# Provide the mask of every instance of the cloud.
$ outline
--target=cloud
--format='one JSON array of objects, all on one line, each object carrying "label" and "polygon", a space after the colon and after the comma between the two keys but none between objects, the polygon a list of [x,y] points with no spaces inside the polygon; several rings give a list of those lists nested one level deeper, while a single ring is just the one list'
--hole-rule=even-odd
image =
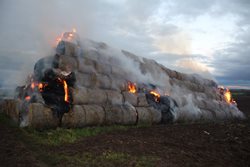
[{"label": "cloud", "polygon": [[161,36],[153,36],[153,46],[155,46],[160,52],[173,54],[184,55],[190,54],[190,47],[191,43],[190,43],[188,34],[184,32],[178,32],[178,33]]},{"label": "cloud", "polygon": [[[57,0],[51,1],[27,0],[23,1],[13,0],[2,0],[0,3],[0,62],[1,77],[6,74],[3,69],[8,69],[16,71],[31,71],[35,61],[42,57],[49,55],[53,53],[51,47],[57,35],[76,27],[78,32],[82,38],[89,38],[98,41],[103,41],[115,47],[130,51],[140,56],[151,58],[175,70],[191,68],[184,71],[211,72],[220,81],[225,83],[231,79],[249,81],[249,74],[246,69],[248,69],[250,61],[249,55],[250,38],[249,34],[250,1],[246,0],[214,0],[210,1],[204,0],[199,1],[193,0],[189,0],[185,1],[181,0],[157,0],[118,0],[83,0]],[[207,53],[211,55],[208,59]],[[196,49],[198,53],[194,52]]]},{"label": "cloud", "polygon": [[175,65],[176,65],[179,70],[183,72],[193,73],[198,74],[205,78],[211,79],[215,79],[214,78],[211,74],[211,73],[214,69],[210,67],[207,66],[207,65],[200,62],[194,59],[181,59],[177,61]]},{"label": "cloud", "polygon": [[154,0],[136,0],[130,1],[132,0],[127,0],[124,6],[124,8],[127,10],[125,11],[127,16],[131,16],[128,18],[131,18],[142,21],[147,21],[147,19],[155,13],[160,6],[162,2],[163,1],[159,0],[157,2]]},{"label": "cloud", "polygon": [[215,3],[215,1],[213,0],[209,1],[205,0],[198,0],[200,1],[194,0],[188,0],[184,1],[178,0],[180,1],[170,1],[167,3],[172,2],[171,4],[172,4],[170,9],[168,13],[169,13],[170,16],[175,16],[179,15],[187,18],[192,19],[198,16],[208,12],[213,6]]},{"label": "cloud", "polygon": [[249,84],[250,80],[250,71],[248,70],[250,66],[250,26],[246,31],[239,33],[241,34],[237,37],[237,41],[232,43],[229,47],[222,50],[218,50],[215,54],[214,56],[215,58],[213,62],[213,66],[216,68],[215,75],[218,79],[219,80],[226,84],[231,84],[233,80],[234,81],[244,81]]}]

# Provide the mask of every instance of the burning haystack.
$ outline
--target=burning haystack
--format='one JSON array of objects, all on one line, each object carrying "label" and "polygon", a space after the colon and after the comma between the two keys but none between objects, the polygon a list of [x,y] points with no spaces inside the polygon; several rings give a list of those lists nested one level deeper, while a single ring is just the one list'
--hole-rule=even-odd
[{"label": "burning haystack", "polygon": [[214,81],[205,79],[195,75],[188,75],[173,71],[163,66],[152,60],[136,56],[126,51],[122,51],[111,48],[104,43],[98,43],[88,40],[80,41],[78,35],[74,31],[65,33],[57,40],[56,55],[40,59],[35,65],[33,75],[28,77],[26,84],[16,89],[16,94],[15,101],[10,101],[6,100],[3,104],[3,109],[17,121],[22,127],[26,126],[41,127],[54,127],[58,126],[71,127],[81,127],[95,125],[124,124],[124,125],[146,123],[167,123],[180,120],[220,120],[238,118],[244,118],[242,112],[238,110],[236,103],[231,100],[231,97],[228,98],[228,91],[218,87]]}]

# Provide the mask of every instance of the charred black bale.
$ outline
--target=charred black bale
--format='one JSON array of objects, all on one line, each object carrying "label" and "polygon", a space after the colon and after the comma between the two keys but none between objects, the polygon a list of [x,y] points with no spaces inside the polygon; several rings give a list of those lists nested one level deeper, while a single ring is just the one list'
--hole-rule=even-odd
[{"label": "charred black bale", "polygon": [[55,70],[51,69],[47,69],[45,72],[44,76],[41,81],[41,82],[46,83],[46,85],[41,93],[44,100],[47,105],[51,107],[56,116],[57,116],[61,119],[64,113],[68,112],[69,111],[71,107],[72,99],[71,92],[69,92],[69,101],[65,101],[65,93],[63,80],[66,81],[67,85],[73,87],[76,79],[75,80],[75,75],[73,72],[67,76],[63,77],[64,76],[57,76],[59,75],[53,71]]},{"label": "charred black bale", "polygon": [[164,123],[164,124],[173,122],[174,118],[174,114],[176,106],[177,108],[177,103],[171,98],[168,96],[160,96],[159,100],[157,102],[154,95],[149,93],[146,93],[147,103],[148,101],[149,105],[162,112],[162,118],[161,122]]},{"label": "charred black bale", "polygon": [[57,59],[53,56],[49,56],[49,57],[42,58],[39,60],[37,62],[34,67],[34,80],[39,81],[44,77],[45,72],[47,69],[51,69],[52,67],[53,62],[57,60],[54,59]]}]

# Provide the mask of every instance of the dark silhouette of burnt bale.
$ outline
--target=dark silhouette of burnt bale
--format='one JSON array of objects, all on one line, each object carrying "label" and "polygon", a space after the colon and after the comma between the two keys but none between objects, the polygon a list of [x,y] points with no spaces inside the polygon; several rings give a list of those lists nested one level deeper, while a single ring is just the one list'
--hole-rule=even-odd
[{"label": "dark silhouette of burnt bale", "polygon": [[43,89],[41,93],[46,105],[50,106],[55,115],[61,120],[62,117],[64,113],[69,112],[70,109],[72,104],[72,94],[69,90],[71,89],[66,90],[68,91],[68,100],[65,100],[65,87],[64,82],[66,82],[67,86],[69,86],[73,87],[76,80],[74,72],[71,72],[69,75],[65,76],[61,75],[57,73],[52,69],[47,69],[44,74],[44,76],[41,80],[42,83],[46,83],[46,85]]},{"label": "dark silhouette of burnt bale", "polygon": [[173,122],[174,118],[174,116],[175,108],[178,107],[178,106],[175,100],[172,99],[168,96],[162,96],[156,101],[154,94],[146,93],[147,103],[148,101],[149,105],[160,111],[161,111],[162,115],[161,123],[169,123]]}]

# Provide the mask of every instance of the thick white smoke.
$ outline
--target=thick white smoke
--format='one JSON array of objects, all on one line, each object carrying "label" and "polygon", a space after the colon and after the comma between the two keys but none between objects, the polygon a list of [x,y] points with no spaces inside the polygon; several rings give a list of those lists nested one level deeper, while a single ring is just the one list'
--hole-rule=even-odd
[{"label": "thick white smoke", "polygon": [[74,27],[77,28],[78,33],[85,37],[88,34],[97,34],[95,33],[88,33],[88,30],[94,19],[93,12],[89,12],[89,7],[94,4],[89,1],[84,2],[76,0],[68,2],[62,1],[49,1],[27,0],[23,1],[11,0],[2,0],[0,3],[0,77],[0,93],[4,90],[13,90],[18,85],[24,84],[25,76],[32,73],[35,62],[41,58],[54,54],[53,46],[55,46],[55,41],[57,36],[66,31],[70,30]]},{"label": "thick white smoke", "polygon": [[174,76],[170,76],[162,69],[167,69],[152,60],[151,60],[136,56],[131,53],[117,49],[112,48],[107,45],[103,43],[98,45],[96,42],[89,42],[85,40],[83,43],[83,50],[95,50],[100,56],[107,60],[110,60],[107,65],[118,66],[124,71],[130,75],[126,76],[121,76],[133,82],[138,83],[152,84],[158,87],[157,91],[162,95],[168,95],[175,100],[178,106],[172,114],[174,115],[174,120],[186,120],[190,121],[201,120],[212,120],[215,118],[219,119],[232,118],[230,117],[244,118],[244,115],[234,106],[220,100],[216,94],[218,93],[217,86],[215,82],[211,80],[205,79],[197,75],[189,75],[181,73],[176,73],[175,71],[169,70],[169,72]]}]

